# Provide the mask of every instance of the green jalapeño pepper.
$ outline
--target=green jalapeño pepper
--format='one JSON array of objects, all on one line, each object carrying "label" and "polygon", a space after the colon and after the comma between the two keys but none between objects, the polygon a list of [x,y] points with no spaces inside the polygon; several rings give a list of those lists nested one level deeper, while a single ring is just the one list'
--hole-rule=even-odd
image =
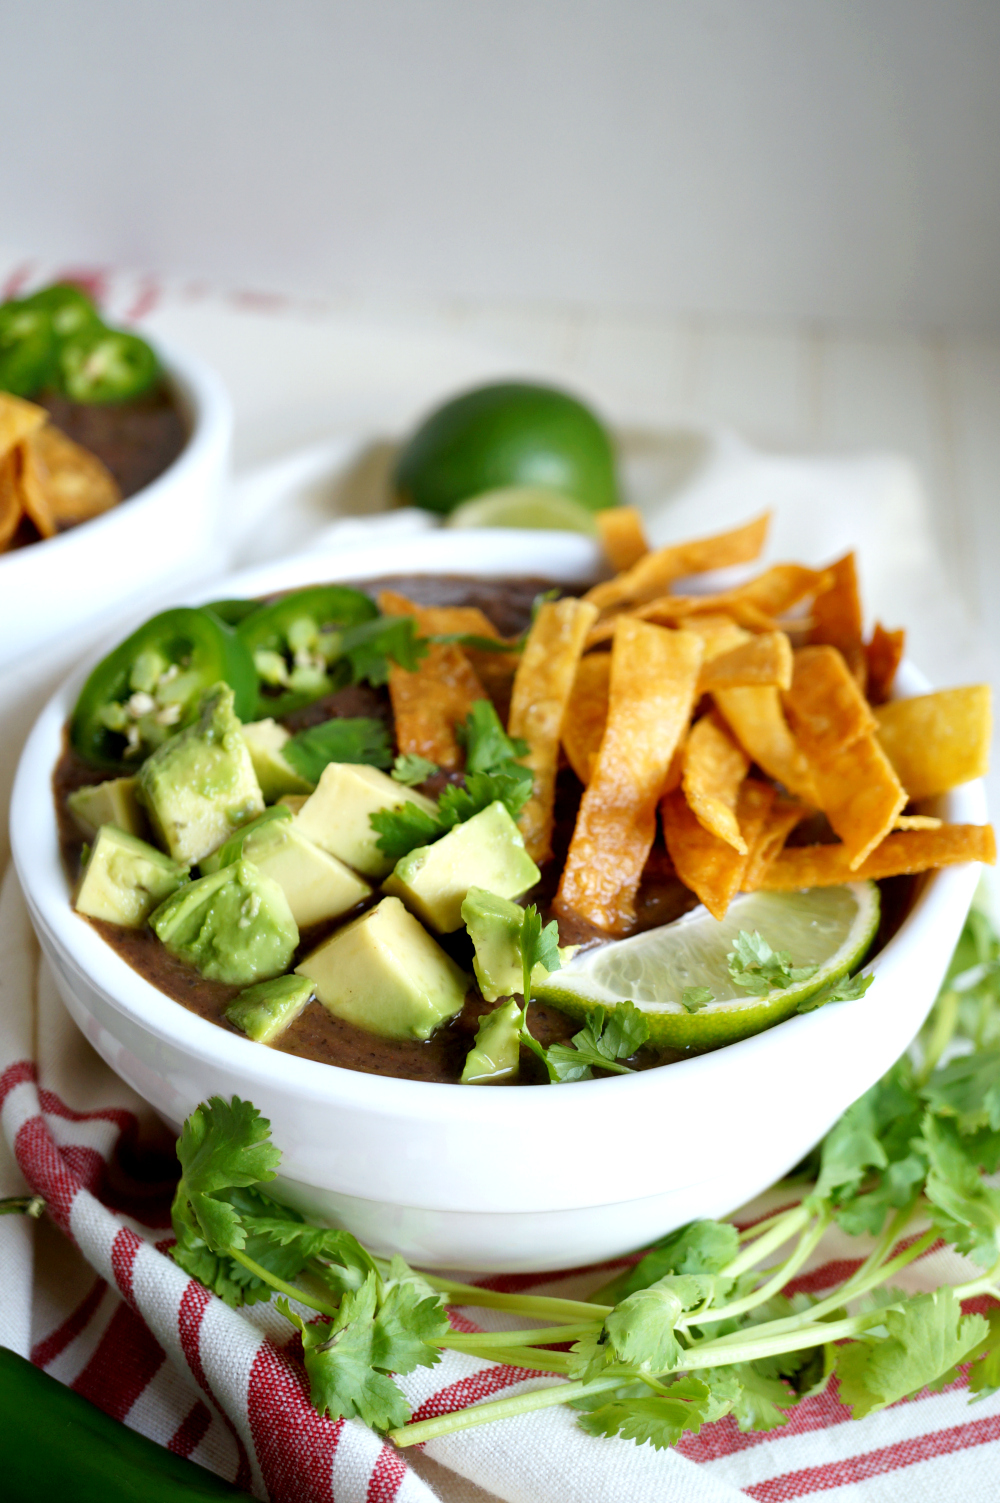
[{"label": "green jalape\u00f1o pepper", "polygon": [[202,607],[210,611],[228,626],[235,627],[249,616],[262,609],[262,603],[257,600],[236,598],[213,601]]},{"label": "green jalape\u00f1o pepper", "polygon": [[28,300],[8,302],[0,307],[0,390],[22,397],[30,397],[50,381],[54,373],[57,354],[57,342],[50,317],[45,311],[31,307]]},{"label": "green jalape\u00f1o pepper", "polygon": [[341,634],[344,629],[375,619],[379,614],[373,601],[365,594],[346,586],[313,586],[288,595],[258,610],[238,624],[237,635],[252,655],[260,683],[257,717],[281,717],[351,682],[350,665],[341,658]]},{"label": "green jalape\u00f1o pepper", "polygon": [[251,655],[241,641],[211,613],[203,609],[175,608],[151,618],[95,667],[82,690],[71,720],[70,740],[75,750],[91,764],[113,770],[135,767],[163,741],[193,720],[203,691],[222,680],[234,690],[236,715],[242,720],[253,719],[258,685]]},{"label": "green jalape\u00f1o pepper", "polygon": [[100,327],[100,316],[91,299],[76,285],[58,283],[42,289],[22,300],[20,307],[43,314],[49,319],[56,339],[61,342],[87,329]]},{"label": "green jalape\u00f1o pepper", "polygon": [[73,401],[88,404],[105,404],[122,402],[138,396],[150,388],[160,376],[160,366],[156,354],[144,340],[129,332],[109,329],[98,323],[84,328],[61,343],[58,353],[58,375],[62,392]]}]

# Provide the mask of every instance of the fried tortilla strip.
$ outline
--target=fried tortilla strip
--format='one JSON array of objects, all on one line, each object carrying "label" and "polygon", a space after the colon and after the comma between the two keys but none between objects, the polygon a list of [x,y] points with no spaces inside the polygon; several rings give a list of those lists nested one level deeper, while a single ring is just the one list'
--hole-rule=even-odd
[{"label": "fried tortilla strip", "polygon": [[907,794],[875,735],[866,735],[859,738],[827,759],[810,761],[820,808],[843,843],[852,869],[857,868],[891,831],[908,800]]},{"label": "fried tortilla strip", "polygon": [[817,795],[809,763],[792,733],[785,718],[778,689],[773,687],[750,687],[715,691],[714,702],[737,739],[752,761],[790,792],[813,807],[817,807]]},{"label": "fried tortilla strip", "polygon": [[857,577],[855,556],[852,551],[828,567],[833,579],[831,586],[817,597],[812,612],[813,622],[809,638],[811,644],[833,646],[840,652],[864,691],[867,674],[867,661],[863,638],[863,616]]},{"label": "fried tortilla strip", "polygon": [[[433,644],[413,673],[393,663],[390,667],[389,689],[395,721],[396,737],[400,753],[421,755],[446,770],[454,770],[462,765],[464,754],[455,736],[455,725],[463,723],[475,701],[488,696],[463,650],[456,644]],[[425,608],[394,592],[384,591],[379,594],[379,607],[386,615],[412,615],[422,636],[435,633],[436,607]]]},{"label": "fried tortilla strip", "polygon": [[590,780],[607,722],[611,660],[611,653],[601,652],[582,657],[579,661],[561,729],[562,745],[570,764],[580,781],[586,785]]},{"label": "fried tortilla strip", "polygon": [[987,773],[992,730],[991,693],[988,685],[974,685],[891,702],[875,709],[878,738],[911,800],[932,797]]},{"label": "fried tortilla strip", "polygon": [[672,545],[646,554],[616,578],[596,585],[583,597],[602,610],[652,600],[666,592],[674,579],[752,561],[759,556],[765,542],[771,513],[767,512],[749,523],[729,532],[682,544]]},{"label": "fried tortilla strip", "polygon": [[864,879],[880,880],[892,876],[913,874],[950,865],[973,861],[994,864],[996,860],[996,844],[992,826],[946,824],[935,830],[905,831],[888,835],[858,868],[851,868],[846,848],[840,844],[805,846],[785,849],[767,868],[760,885],[763,890],[787,891],[820,886],[831,886]]},{"label": "fried tortilla strip", "polygon": [[557,914],[578,916],[608,934],[623,934],[635,922],[635,894],[655,835],[656,809],[672,760],[692,713],[702,652],[701,640],[692,633],[668,631],[624,617],[616,625],[611,664],[608,720],[591,779],[584,793],[554,907]]},{"label": "fried tortilla strip", "polygon": [[48,415],[46,409],[0,390],[0,457],[4,456],[47,421]]},{"label": "fried tortilla strip", "polygon": [[[718,838],[701,824],[679,789],[665,794],[660,806],[665,842],[679,879],[695,894],[716,919],[723,919],[733,897],[745,884],[744,876],[748,859],[729,843]],[[740,788],[737,816],[743,841],[752,853],[760,839],[776,796],[772,786],[747,778]]]},{"label": "fried tortilla strip", "polygon": [[15,447],[0,459],[0,552],[5,551],[16,531],[21,519],[23,512],[19,481],[20,475],[20,452]]},{"label": "fried tortilla strip", "polygon": [[[705,693],[732,687],[767,686],[788,689],[792,684],[793,661],[791,645],[785,632],[776,631],[755,636],[735,647],[710,657],[703,664],[699,682],[699,693]],[[697,618],[692,618],[693,625]]]},{"label": "fried tortilla strip", "polygon": [[59,531],[52,507],[49,492],[47,467],[26,441],[18,446],[17,452],[20,458],[19,477],[19,490],[22,509],[44,540],[52,537]]},{"label": "fried tortilla strip", "polygon": [[[776,618],[808,598],[814,597],[829,587],[832,577],[829,571],[812,569],[798,564],[783,564],[774,566],[746,584],[714,595],[663,595],[629,609],[631,615],[660,624],[686,627],[690,618],[703,613],[723,613],[752,632],[769,632],[779,629]],[[588,645],[594,645],[610,636],[615,615],[599,621],[588,638]],[[593,598],[593,590],[585,598]]]},{"label": "fried tortilla strip", "polygon": [[607,508],[598,512],[595,518],[602,547],[613,569],[619,574],[631,568],[649,552],[641,515],[636,508],[619,506]]},{"label": "fried tortilla strip", "polygon": [[782,698],[785,711],[800,746],[810,760],[826,760],[864,736],[870,736],[875,728],[874,716],[841,651],[833,646],[822,645],[800,648],[794,655],[792,684]]},{"label": "fried tortilla strip", "polygon": [[709,713],[694,723],[687,736],[683,756],[682,787],[687,803],[703,827],[744,856],[748,849],[741,832],[736,812],[740,788],[749,770],[750,760],[732,736],[719,716]]},{"label": "fried tortilla strip", "polygon": [[[24,461],[22,480],[26,508],[41,532],[42,527],[32,511],[32,505],[54,522],[57,531],[96,517],[119,504],[122,498],[117,482],[98,457],[68,437],[50,423],[34,431],[23,443]],[[44,494],[44,501],[39,500],[39,490]]]},{"label": "fried tortilla strip", "polygon": [[889,699],[897,671],[903,656],[905,645],[905,631],[901,629],[889,631],[876,622],[871,639],[866,647],[867,669],[867,696],[871,705],[881,705]]},{"label": "fried tortilla strip", "polygon": [[586,633],[598,613],[596,607],[571,596],[541,605],[530,630],[514,680],[508,728],[509,735],[527,740],[529,752],[522,760],[534,772],[534,789],[517,820],[529,855],[539,864],[551,857],[551,840],[561,727],[573,687]]},{"label": "fried tortilla strip", "polygon": [[752,634],[736,623],[731,616],[721,613],[708,612],[704,614],[691,615],[685,622],[684,629],[696,632],[703,639],[703,670],[706,663],[752,639]]},{"label": "fried tortilla strip", "polygon": [[768,811],[766,819],[755,843],[751,844],[741,885],[744,890],[751,891],[760,886],[765,872],[784,847],[787,839],[793,830],[809,812],[805,806],[790,800],[776,797]]},{"label": "fried tortilla strip", "polygon": [[[461,648],[497,710],[502,723],[507,723],[512,686],[519,659],[518,652],[493,651],[466,646]],[[424,622],[420,631],[435,635],[459,634],[478,636],[502,642],[500,633],[481,609],[467,606],[419,606]],[[394,591],[384,591],[383,596],[394,604],[390,614],[410,614],[414,603]]]},{"label": "fried tortilla strip", "polygon": [[944,822],[939,818],[933,816],[917,815],[901,815],[897,817],[894,827],[895,830],[907,830],[936,829],[941,828]]}]

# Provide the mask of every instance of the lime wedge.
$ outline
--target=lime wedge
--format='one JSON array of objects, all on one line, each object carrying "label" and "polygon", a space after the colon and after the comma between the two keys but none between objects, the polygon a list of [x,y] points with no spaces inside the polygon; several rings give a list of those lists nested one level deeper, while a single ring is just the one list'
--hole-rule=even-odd
[{"label": "lime wedge", "polygon": [[597,531],[593,512],[574,499],[558,491],[538,486],[513,486],[486,492],[462,503],[447,517],[445,525],[451,527],[493,527],[572,531],[595,536]]},{"label": "lime wedge", "polygon": [[[679,1048],[712,1049],[747,1037],[791,1016],[801,1002],[858,967],[875,935],[880,909],[878,888],[872,881],[792,892],[756,892],[737,897],[721,922],[699,907],[673,923],[577,955],[569,964],[534,989],[535,997],[579,1018],[598,1005],[610,1008],[629,999],[648,1016],[651,1043]],[[819,964],[811,979],[750,997],[730,979],[727,958],[740,931],[759,932],[774,950],[789,951],[793,967]],[[714,999],[691,1011],[680,1002],[684,991],[695,988],[708,990]]]}]

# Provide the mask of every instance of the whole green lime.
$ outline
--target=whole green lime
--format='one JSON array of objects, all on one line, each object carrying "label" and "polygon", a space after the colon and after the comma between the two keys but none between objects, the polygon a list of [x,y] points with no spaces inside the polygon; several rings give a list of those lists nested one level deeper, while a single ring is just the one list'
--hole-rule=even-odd
[{"label": "whole green lime", "polygon": [[550,386],[511,382],[478,387],[443,404],[424,421],[401,450],[394,476],[395,491],[402,503],[445,514],[470,497],[503,488],[530,486],[556,490],[594,511],[619,504],[614,448],[607,430],[593,412],[574,396]]}]

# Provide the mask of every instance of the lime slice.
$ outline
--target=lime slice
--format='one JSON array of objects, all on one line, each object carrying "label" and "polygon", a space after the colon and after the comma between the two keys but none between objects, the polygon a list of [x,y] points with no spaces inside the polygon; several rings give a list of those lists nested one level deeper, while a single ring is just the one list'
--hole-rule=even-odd
[{"label": "lime slice", "polygon": [[535,486],[513,486],[490,491],[462,503],[447,517],[445,525],[459,528],[488,527],[564,530],[595,536],[598,532],[593,513],[572,498],[557,491]]},{"label": "lime slice", "polygon": [[[755,892],[735,898],[722,922],[699,907],[671,924],[581,954],[534,989],[534,996],[580,1018],[597,1005],[610,1008],[629,999],[646,1014],[650,1027],[650,1043],[678,1048],[711,1049],[748,1037],[792,1015],[801,1002],[858,967],[872,941],[879,921],[879,892],[873,881],[793,892]],[[774,950],[789,951],[793,967],[819,963],[819,970],[808,980],[750,997],[730,979],[727,958],[740,931],[759,932]],[[706,988],[716,999],[691,1012],[679,1000],[687,988]]]}]

